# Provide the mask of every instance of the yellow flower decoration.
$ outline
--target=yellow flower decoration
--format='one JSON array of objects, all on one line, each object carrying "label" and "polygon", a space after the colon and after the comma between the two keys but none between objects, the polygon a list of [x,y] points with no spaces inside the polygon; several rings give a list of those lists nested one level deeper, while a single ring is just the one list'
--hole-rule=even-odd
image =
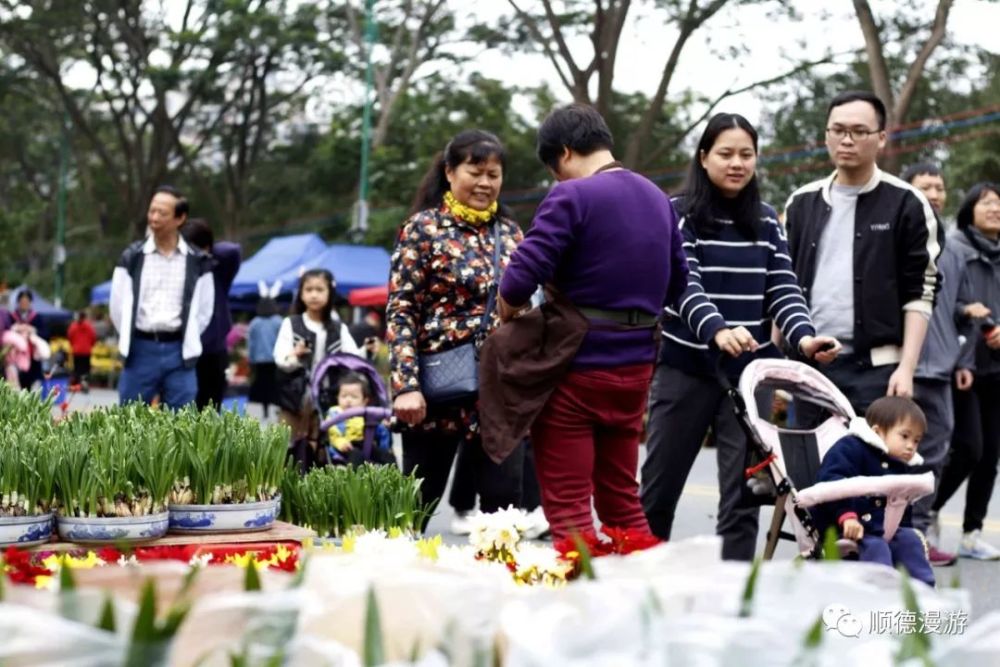
[{"label": "yellow flower decoration", "polygon": [[47,575],[38,575],[35,579],[35,585],[36,589],[49,589],[54,587],[54,577]]},{"label": "yellow flower decoration", "polygon": [[252,564],[257,570],[261,570],[267,567],[267,561],[258,560],[255,553],[251,552],[247,552],[243,554],[228,555],[225,560],[226,563],[234,564],[241,568],[246,569]]},{"label": "yellow flower decoration", "polygon": [[92,569],[92,568],[105,565],[105,562],[101,559],[92,551],[88,551],[87,555],[79,558],[68,554],[54,554],[49,556],[42,561],[43,565],[48,569],[54,571],[58,571],[60,567],[66,566],[72,569]]},{"label": "yellow flower decoration", "polygon": [[454,217],[474,225],[482,225],[487,223],[492,220],[498,209],[498,204],[496,201],[492,202],[488,208],[482,211],[460,203],[454,196],[450,190],[445,192],[443,199],[444,203]]},{"label": "yellow flower decoration", "polygon": [[443,542],[441,535],[439,534],[431,538],[423,538],[417,541],[415,545],[420,556],[432,561],[437,561],[439,555],[438,550],[441,546]]},{"label": "yellow flower decoration", "polygon": [[356,540],[356,536],[353,534],[347,534],[342,538],[341,549],[343,553],[353,553],[355,548]]},{"label": "yellow flower decoration", "polygon": [[388,529],[387,535],[389,539],[396,539],[402,537],[404,534],[401,528],[397,526],[393,526]]}]

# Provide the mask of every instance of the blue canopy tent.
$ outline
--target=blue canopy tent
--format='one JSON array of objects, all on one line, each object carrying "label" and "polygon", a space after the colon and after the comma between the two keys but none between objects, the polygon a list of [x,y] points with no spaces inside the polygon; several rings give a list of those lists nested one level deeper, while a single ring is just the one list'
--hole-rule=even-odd
[{"label": "blue canopy tent", "polygon": [[[335,277],[338,293],[345,297],[354,289],[384,285],[388,283],[390,267],[390,255],[384,248],[369,246],[345,245],[330,245],[323,253],[302,264],[305,269],[323,268],[329,270]],[[298,286],[299,266],[279,276],[283,283],[282,292],[294,292]]]},{"label": "blue canopy tent", "polygon": [[[273,238],[266,243],[257,253],[243,262],[235,278],[229,293],[230,299],[241,299],[254,298],[259,295],[258,281],[264,281],[270,286],[278,279],[289,272],[297,276],[299,267],[312,262],[327,249],[326,243],[316,234],[311,233]],[[282,287],[283,293],[288,291],[287,285]]]},{"label": "blue canopy tent", "polygon": [[24,290],[29,290],[33,296],[32,308],[41,316],[47,320],[52,321],[67,321],[73,319],[73,312],[56,306],[47,300],[40,296],[38,292],[29,286],[22,284],[10,291],[8,307],[11,311],[16,310],[17,306],[17,296]]},{"label": "blue canopy tent", "polygon": [[112,281],[110,280],[95,286],[91,289],[90,300],[91,304],[100,305],[105,305],[109,303],[110,299],[110,294]]}]

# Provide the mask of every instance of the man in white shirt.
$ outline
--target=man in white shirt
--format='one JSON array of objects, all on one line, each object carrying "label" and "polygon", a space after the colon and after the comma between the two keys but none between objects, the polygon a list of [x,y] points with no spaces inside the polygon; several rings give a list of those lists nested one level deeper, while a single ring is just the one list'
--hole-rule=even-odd
[{"label": "man in white shirt", "polygon": [[112,321],[119,333],[119,352],[126,362],[119,383],[119,396],[122,404],[137,400],[149,403],[157,394],[167,406],[176,409],[194,401],[197,392],[196,363],[201,353],[201,335],[211,319],[214,306],[214,290],[210,257],[188,245],[178,232],[188,217],[188,203],[179,191],[169,186],[161,186],[154,192],[147,214],[148,234],[145,240],[133,243],[123,252],[113,274],[109,309]]}]

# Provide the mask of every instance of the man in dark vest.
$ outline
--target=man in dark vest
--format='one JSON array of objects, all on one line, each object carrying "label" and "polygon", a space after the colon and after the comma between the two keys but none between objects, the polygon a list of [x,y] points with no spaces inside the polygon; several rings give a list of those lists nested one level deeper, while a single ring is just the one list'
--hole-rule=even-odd
[{"label": "man in dark vest", "polygon": [[109,308],[112,321],[119,333],[119,351],[125,362],[118,389],[121,404],[139,400],[149,403],[157,394],[167,406],[176,409],[194,401],[197,393],[196,365],[202,349],[201,335],[211,321],[214,305],[214,288],[210,257],[186,243],[179,232],[188,215],[188,204],[179,190],[162,185],[154,192],[147,214],[148,234],[145,240],[133,243],[123,252],[113,273]]}]

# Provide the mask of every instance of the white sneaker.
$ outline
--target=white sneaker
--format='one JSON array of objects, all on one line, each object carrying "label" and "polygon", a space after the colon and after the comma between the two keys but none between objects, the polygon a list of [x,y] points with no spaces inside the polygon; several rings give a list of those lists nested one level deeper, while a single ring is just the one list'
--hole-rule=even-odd
[{"label": "white sneaker", "polygon": [[450,524],[450,531],[453,535],[460,536],[466,536],[471,534],[472,530],[472,523],[471,518],[475,513],[472,511],[456,512]]},{"label": "white sneaker", "polygon": [[969,558],[980,560],[1000,560],[1000,550],[981,539],[981,530],[976,530],[968,533],[964,533],[959,546],[958,554],[960,557]]},{"label": "white sneaker", "polygon": [[530,527],[524,533],[525,539],[542,539],[550,533],[550,527],[548,522],[545,517],[543,509],[539,506],[527,514]]}]

